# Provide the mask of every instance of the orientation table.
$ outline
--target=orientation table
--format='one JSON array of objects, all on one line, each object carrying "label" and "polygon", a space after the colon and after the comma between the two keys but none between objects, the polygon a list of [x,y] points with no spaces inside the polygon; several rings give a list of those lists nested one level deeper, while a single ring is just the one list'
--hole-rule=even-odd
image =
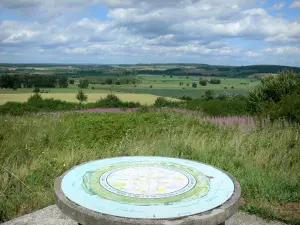
[{"label": "orientation table", "polygon": [[206,164],[183,159],[159,157],[121,157],[117,158],[111,158],[88,162],[73,168],[55,180],[55,193],[58,206],[63,213],[80,224],[85,225],[190,225],[221,225],[237,211],[241,194],[241,187],[235,178],[223,171]]}]

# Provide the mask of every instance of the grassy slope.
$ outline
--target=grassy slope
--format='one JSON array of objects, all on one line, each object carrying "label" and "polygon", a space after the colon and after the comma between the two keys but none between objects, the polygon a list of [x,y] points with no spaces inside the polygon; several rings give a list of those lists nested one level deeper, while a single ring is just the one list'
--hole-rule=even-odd
[{"label": "grassy slope", "polygon": [[224,169],[234,175],[242,185],[244,204],[243,209],[270,218],[276,218],[300,225],[299,206],[296,202],[300,202],[300,151],[299,132],[298,128],[274,126],[246,134],[238,130],[203,123],[190,117],[170,112],[166,113],[153,113],[110,114],[72,114],[16,117],[0,116],[0,197],[0,222],[10,219],[54,203],[53,186],[54,179],[68,169],[77,164],[91,160],[107,157],[129,155],[148,155],[178,157],[202,161]]}]

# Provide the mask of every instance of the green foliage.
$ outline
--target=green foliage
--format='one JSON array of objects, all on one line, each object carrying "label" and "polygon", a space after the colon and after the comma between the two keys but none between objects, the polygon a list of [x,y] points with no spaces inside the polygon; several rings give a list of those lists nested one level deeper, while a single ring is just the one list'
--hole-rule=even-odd
[{"label": "green foliage", "polygon": [[33,92],[36,93],[40,93],[41,92],[40,88],[34,88]]},{"label": "green foliage", "polygon": [[213,78],[209,80],[209,83],[212,84],[221,84],[221,80],[216,78]]},{"label": "green foliage", "polygon": [[76,99],[81,103],[85,101],[87,101],[88,96],[82,91],[84,90],[79,90],[76,96]]},{"label": "green foliage", "polygon": [[42,96],[37,92],[34,92],[36,93],[28,98],[28,102],[38,101],[42,100]]},{"label": "green foliage", "polygon": [[158,97],[155,102],[153,106],[156,107],[182,107],[182,103],[181,102],[177,102],[171,101],[168,100],[163,97]]},{"label": "green foliage", "polygon": [[185,95],[179,98],[179,99],[187,101],[189,101],[193,100],[193,98],[189,96],[185,96]]},{"label": "green foliage", "polygon": [[212,100],[214,97],[214,92],[211,90],[207,90],[204,95],[203,98],[206,100]]},{"label": "green foliage", "polygon": [[[294,115],[297,110],[297,100],[293,100],[293,97],[298,100],[300,97],[300,79],[294,71],[283,70],[278,76],[272,76],[262,79],[261,85],[258,86],[249,92],[248,110],[253,114],[270,115],[274,118],[282,116],[284,118],[289,118],[289,120],[297,121],[298,120]],[[291,106],[293,107],[288,107],[289,103],[288,101],[291,101]]]},{"label": "green foliage", "polygon": [[197,83],[195,82],[193,82],[192,85],[193,88],[197,88]]},{"label": "green foliage", "polygon": [[58,81],[58,86],[61,88],[67,88],[69,84],[68,81],[68,77],[66,76],[59,76]]},{"label": "green foliage", "polygon": [[84,80],[79,80],[79,84],[78,87],[81,88],[85,89],[88,88],[89,84],[89,81],[86,79],[82,79]]},{"label": "green foliage", "polygon": [[216,99],[221,100],[225,100],[229,97],[225,94],[223,93],[220,93],[216,98]]},{"label": "green foliage", "polygon": [[98,100],[96,103],[92,104],[94,108],[105,108],[103,107],[110,108],[133,108],[140,107],[140,104],[136,102],[124,102],[119,99],[119,97],[113,94],[109,94],[108,96],[103,99]]},{"label": "green foliage", "polygon": [[69,82],[69,84],[75,84],[75,80],[74,79],[70,79]]},{"label": "green foliage", "polygon": [[207,80],[202,78],[200,78],[199,83],[201,86],[207,86]]},{"label": "green foliage", "polygon": [[244,100],[238,100],[230,99],[226,100],[222,99],[223,100],[217,99],[208,100],[200,99],[195,99],[197,100],[193,100],[186,103],[186,108],[190,110],[199,110],[205,114],[207,115],[214,116],[236,116],[247,115],[247,102]]}]

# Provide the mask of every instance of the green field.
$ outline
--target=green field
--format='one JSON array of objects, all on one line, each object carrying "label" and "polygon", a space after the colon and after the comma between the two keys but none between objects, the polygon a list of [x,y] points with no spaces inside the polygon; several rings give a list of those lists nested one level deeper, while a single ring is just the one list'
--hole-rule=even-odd
[{"label": "green field", "polygon": [[[208,90],[213,90],[216,95],[220,93],[231,94],[240,94],[247,95],[249,89],[259,84],[259,80],[252,78],[221,78],[221,84],[209,84],[203,87],[199,85],[199,77],[191,76],[187,78],[182,76],[175,77],[166,76],[166,77],[155,75],[139,75],[135,77],[141,82],[135,85],[131,84],[115,85],[90,84],[88,89],[84,89],[84,92],[88,93],[88,101],[93,102],[110,93],[116,94],[124,101],[137,101],[143,104],[153,104],[156,98],[159,96],[174,98],[179,98],[185,95],[194,98],[199,98]],[[71,85],[67,88],[45,88],[44,90],[50,93],[42,94],[46,97],[50,97],[67,101],[76,101],[75,95],[78,91],[78,86],[79,78],[77,78],[75,84]],[[0,104],[3,104],[8,101],[26,101],[33,89],[31,88],[20,88],[16,90],[10,89],[0,89]],[[90,76],[85,78],[95,82],[106,78],[94,76]],[[198,83],[197,89],[192,87],[193,81]],[[183,81],[183,86],[178,85]]]},{"label": "green field", "polygon": [[243,197],[241,209],[271,219],[278,219],[294,224],[300,224],[299,202],[300,198],[300,156],[299,127],[285,126],[278,123],[253,130],[251,132],[229,127],[215,125],[205,122],[199,117],[168,112],[137,112],[120,114],[109,113],[97,114],[70,114],[32,115],[19,117],[7,116],[0,116],[0,143],[1,147],[0,156],[0,222],[40,209],[54,203],[53,185],[54,179],[65,171],[76,165],[91,160],[117,156],[128,156],[143,155],[177,157],[195,160],[208,163],[227,171],[236,177],[241,184]]}]

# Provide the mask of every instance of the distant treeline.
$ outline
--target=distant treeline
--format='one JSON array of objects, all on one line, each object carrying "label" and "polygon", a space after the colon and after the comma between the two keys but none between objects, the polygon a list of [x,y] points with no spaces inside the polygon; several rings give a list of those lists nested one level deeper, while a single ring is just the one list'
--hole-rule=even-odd
[{"label": "distant treeline", "polygon": [[0,88],[10,88],[14,89],[21,88],[34,88],[32,87],[41,88],[53,88],[57,86],[62,87],[68,87],[68,78],[65,76],[59,76],[59,77],[52,75],[48,75],[28,74],[4,74],[0,75]]},{"label": "distant treeline", "polygon": [[300,74],[300,67],[279,66],[277,65],[263,65],[241,66],[236,67],[230,66],[216,66],[206,65],[202,65],[195,68],[205,70],[207,71],[200,72],[194,71],[196,70],[189,71],[184,68],[174,68],[163,70],[141,70],[137,71],[138,74],[142,74],[163,75],[175,75],[180,76],[184,75],[189,76],[213,76],[236,77],[244,77],[255,74],[264,73],[278,73],[285,69],[292,70]]}]

